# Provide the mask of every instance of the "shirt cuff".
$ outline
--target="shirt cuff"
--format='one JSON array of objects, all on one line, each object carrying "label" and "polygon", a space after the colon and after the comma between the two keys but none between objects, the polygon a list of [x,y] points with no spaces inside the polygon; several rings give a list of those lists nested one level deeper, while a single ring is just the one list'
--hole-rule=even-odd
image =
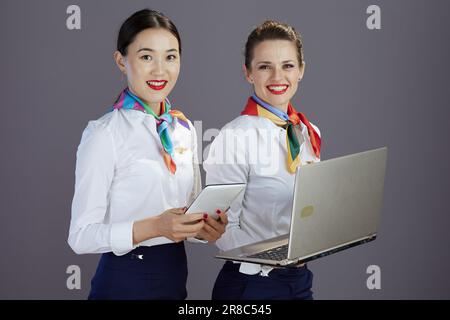
[{"label": "shirt cuff", "polygon": [[110,238],[112,251],[115,255],[120,256],[125,254],[137,247],[133,245],[133,225],[134,221],[128,221],[124,222],[113,223],[111,226],[111,231]]},{"label": "shirt cuff", "polygon": [[206,240],[202,240],[197,238],[189,237],[187,239],[188,242],[195,243],[208,243],[208,241]]}]

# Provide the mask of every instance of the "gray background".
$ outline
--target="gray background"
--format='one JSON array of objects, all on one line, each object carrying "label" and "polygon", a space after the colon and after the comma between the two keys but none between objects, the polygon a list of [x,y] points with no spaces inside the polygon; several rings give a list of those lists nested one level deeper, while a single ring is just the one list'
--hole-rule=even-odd
[{"label": "gray background", "polygon": [[[315,275],[314,290],[316,299],[450,299],[450,269],[448,192],[449,188],[449,154],[446,141],[449,136],[449,8],[449,1],[287,1],[217,1],[205,0],[175,1],[42,1],[2,1],[0,5],[1,63],[1,132],[0,299],[86,299],[99,255],[75,255],[67,244],[67,239],[74,182],[75,154],[83,130],[89,120],[101,117],[125,84],[112,59],[118,29],[123,20],[136,10],[148,7],[162,11],[174,21],[181,33],[183,48],[181,76],[170,99],[193,120],[203,120],[203,129],[219,128],[238,115],[251,91],[241,72],[243,46],[249,31],[266,18],[280,19],[293,25],[302,33],[307,65],[305,75],[293,103],[321,128],[323,143],[323,159],[387,145],[389,154],[382,222],[379,237],[375,242],[309,263]],[[190,272],[188,284],[189,299],[209,299],[215,277],[222,263],[211,258],[217,249],[213,246],[187,244]],[[382,29],[373,31],[366,29],[366,9],[371,3],[381,6]],[[71,3],[81,6],[82,29],[71,31],[66,28],[66,9]],[[70,265],[79,265],[82,272],[82,290],[68,290],[66,268]],[[373,263],[381,268],[381,290],[368,290],[366,268]]]}]

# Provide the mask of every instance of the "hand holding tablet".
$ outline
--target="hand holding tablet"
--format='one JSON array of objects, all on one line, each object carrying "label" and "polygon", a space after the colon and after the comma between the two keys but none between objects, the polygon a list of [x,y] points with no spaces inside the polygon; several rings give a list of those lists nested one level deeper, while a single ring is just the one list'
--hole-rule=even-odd
[{"label": "hand holding tablet", "polygon": [[246,183],[237,183],[235,184],[225,184],[209,185],[205,187],[189,207],[186,211],[186,214],[193,213],[207,213],[211,217],[215,219],[219,219],[216,210],[218,209],[224,212],[229,208],[232,203],[241,193],[245,189]]}]

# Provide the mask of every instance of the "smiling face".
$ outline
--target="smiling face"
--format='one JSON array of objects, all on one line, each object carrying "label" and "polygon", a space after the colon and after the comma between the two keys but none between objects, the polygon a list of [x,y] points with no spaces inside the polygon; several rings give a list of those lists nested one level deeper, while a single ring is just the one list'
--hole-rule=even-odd
[{"label": "smiling face", "polygon": [[304,64],[300,67],[296,46],[292,41],[286,40],[265,40],[255,46],[253,52],[253,58],[251,61],[251,68],[247,69],[244,65],[244,70],[247,81],[253,84],[256,95],[261,99],[271,105],[285,112],[287,111],[287,107],[289,102],[297,90],[298,83],[303,76],[304,70]]},{"label": "smiling face", "polygon": [[119,69],[126,74],[129,89],[146,103],[159,115],[159,105],[169,94],[173,88],[177,80],[180,69],[180,60],[179,43],[175,36],[167,30],[160,28],[150,28],[142,31],[137,34],[134,40],[127,48],[127,55],[123,56],[119,51],[115,52],[114,57]]}]

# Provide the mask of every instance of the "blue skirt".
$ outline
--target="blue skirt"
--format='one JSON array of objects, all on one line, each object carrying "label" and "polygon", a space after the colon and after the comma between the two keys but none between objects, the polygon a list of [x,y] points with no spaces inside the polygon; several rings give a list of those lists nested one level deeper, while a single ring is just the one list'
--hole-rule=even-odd
[{"label": "blue skirt", "polygon": [[219,273],[214,286],[212,296],[212,300],[274,300],[278,299],[289,300],[296,299],[309,300],[313,299],[312,285],[313,275],[306,265],[298,268],[278,268],[271,271],[268,276],[254,275],[248,275],[239,272],[240,265],[227,261]]},{"label": "blue skirt", "polygon": [[104,300],[108,299],[121,300],[166,299],[185,299],[187,295],[186,287],[187,275],[187,262],[184,243],[180,243],[166,244],[148,247],[142,246],[122,256],[117,256],[111,252],[102,254],[95,274],[91,282],[91,289],[88,300]]}]

